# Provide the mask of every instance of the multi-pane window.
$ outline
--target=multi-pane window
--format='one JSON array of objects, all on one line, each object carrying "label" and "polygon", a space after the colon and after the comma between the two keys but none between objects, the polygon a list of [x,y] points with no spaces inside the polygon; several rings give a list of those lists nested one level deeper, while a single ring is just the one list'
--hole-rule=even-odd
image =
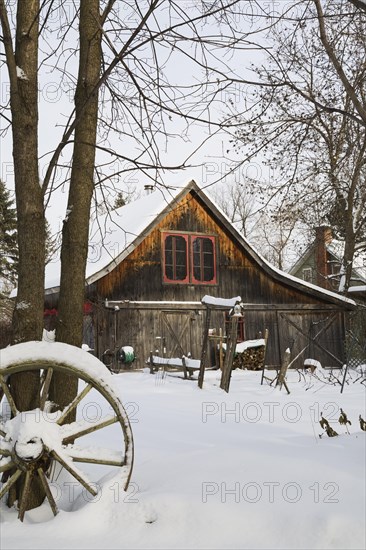
[{"label": "multi-pane window", "polygon": [[191,237],[192,253],[192,264],[193,268],[192,273],[192,279],[194,283],[205,282],[212,282],[215,278],[215,244],[212,237],[197,237]]},{"label": "multi-pane window", "polygon": [[165,233],[163,236],[163,278],[164,282],[179,283],[202,284],[216,284],[216,256],[215,237],[189,234],[183,234]]},{"label": "multi-pane window", "polygon": [[184,282],[188,282],[188,265],[187,261],[188,255],[188,235],[167,235],[164,240],[164,280],[169,281]]},{"label": "multi-pane window", "polygon": [[303,280],[307,282],[313,283],[313,278],[312,269],[311,267],[307,268],[304,268],[302,271]]}]

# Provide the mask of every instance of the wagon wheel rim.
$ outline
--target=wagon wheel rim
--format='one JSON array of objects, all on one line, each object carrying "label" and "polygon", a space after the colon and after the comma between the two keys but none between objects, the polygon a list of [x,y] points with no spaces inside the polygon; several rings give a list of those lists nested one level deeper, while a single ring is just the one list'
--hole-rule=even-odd
[{"label": "wagon wheel rim", "polygon": [[[90,374],[87,370],[78,368],[73,364],[45,357],[43,350],[51,346],[67,347],[84,360],[85,351],[63,344],[48,344],[33,342],[41,351],[33,355],[31,360],[26,358],[9,361],[6,356],[7,348],[1,351],[1,363],[6,365],[0,368],[0,401],[7,399],[11,417],[6,420],[0,419],[0,473],[7,478],[0,489],[0,499],[7,494],[23,473],[25,477],[23,490],[18,503],[19,519],[23,521],[30,493],[33,478],[38,477],[54,516],[59,511],[50,487],[49,477],[52,466],[56,463],[66,470],[92,497],[97,495],[95,484],[76,463],[113,466],[121,469],[122,490],[127,491],[132,472],[134,452],[132,430],[126,411],[120,399],[111,386],[111,374],[101,362],[93,357],[94,363],[100,366],[100,372]],[[39,400],[40,406],[32,411],[18,411],[14,402],[8,382],[10,375],[30,371],[39,371],[40,375]],[[78,393],[74,400],[61,411],[49,412],[50,404],[48,397],[51,381],[55,371],[75,376],[85,384],[82,389],[78,383]],[[66,418],[81,404],[91,390],[96,390],[112,410],[112,414],[105,415],[96,421],[77,420],[69,423]],[[83,447],[82,438],[94,432],[98,432],[114,424],[119,425],[122,433],[121,442],[124,446],[124,453],[105,447],[97,448]],[[27,426],[27,412],[32,417],[37,414],[38,425],[29,427],[30,421]],[[19,344],[13,348],[25,345]],[[47,437],[43,436],[44,429]]]}]

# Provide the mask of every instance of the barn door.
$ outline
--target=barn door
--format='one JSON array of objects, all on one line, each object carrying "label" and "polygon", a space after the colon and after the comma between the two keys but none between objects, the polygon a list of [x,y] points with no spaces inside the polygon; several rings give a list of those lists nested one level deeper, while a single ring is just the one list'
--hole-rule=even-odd
[{"label": "barn door", "polygon": [[300,311],[296,312],[278,312],[279,336],[279,347],[282,358],[287,347],[291,350],[291,361],[297,357],[297,358],[290,366],[294,368],[301,368],[306,358],[314,359],[320,362],[323,367],[341,367],[344,363],[344,338],[342,314],[338,312]]},{"label": "barn door", "polygon": [[190,354],[195,358],[199,357],[200,351],[200,343],[202,330],[200,326],[200,320],[201,316],[196,312],[191,310],[175,310],[173,311],[162,311],[160,314],[160,319],[161,335],[165,338],[166,348],[166,353],[167,357],[179,357]]}]

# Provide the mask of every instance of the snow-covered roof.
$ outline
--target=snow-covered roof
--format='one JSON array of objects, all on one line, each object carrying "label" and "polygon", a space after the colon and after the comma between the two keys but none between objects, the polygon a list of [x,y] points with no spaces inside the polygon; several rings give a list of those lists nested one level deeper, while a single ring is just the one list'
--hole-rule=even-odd
[{"label": "snow-covered roof", "polygon": [[319,294],[320,293],[330,297],[334,299],[335,298],[344,302],[354,305],[356,305],[354,301],[348,298],[329,290],[323,288],[311,283],[298,278],[279,269],[271,264],[263,257],[258,253],[256,254],[261,257],[262,261],[267,264],[268,268],[282,277],[285,277],[289,282],[291,281],[301,286],[310,290],[315,291]]},{"label": "snow-covered roof", "polygon": [[234,226],[228,217],[218,205],[214,201],[211,197],[206,196],[207,200],[216,210],[220,212],[221,217],[225,219],[227,225],[242,243],[244,247],[257,262],[264,267],[267,273],[272,273],[277,280],[279,278],[292,287],[294,282],[298,287],[302,287],[304,291],[307,290],[314,293],[314,290],[318,295],[322,294],[336,300],[352,305],[356,305],[353,300],[331,291],[323,288],[311,283],[298,278],[288,273],[281,270],[272,264],[256,249],[254,245],[247,240]]},{"label": "snow-covered roof", "polygon": [[[89,234],[89,247],[86,271],[86,279],[88,284],[92,283],[115,267],[134,249],[141,234],[145,232],[149,226],[154,223],[155,219],[165,208],[174,206],[175,199],[185,186],[173,188],[162,188],[155,191],[106,214],[95,217],[91,220]],[[48,292],[57,291],[60,283],[60,258],[56,258],[47,264],[45,278],[46,282],[45,286]]]},{"label": "snow-covered roof", "polygon": [[349,287],[348,292],[351,293],[366,293],[366,285],[354,285],[356,286]]},{"label": "snow-covered roof", "polygon": [[[243,236],[233,225],[227,216],[215,202],[193,180],[183,185],[172,188],[161,188],[103,216],[99,216],[92,220],[90,227],[89,251],[86,272],[86,281],[89,285],[108,273],[133,251],[148,233],[156,225],[158,217],[174,209],[178,201],[191,190],[196,191],[213,212],[217,214],[230,231],[242,245],[250,256],[265,269],[267,273],[291,286],[295,285],[303,290],[314,294],[326,296],[336,301],[355,305],[355,301],[297,278],[282,271],[269,263]],[[46,293],[57,292],[60,281],[60,263],[58,259],[46,265]]]}]

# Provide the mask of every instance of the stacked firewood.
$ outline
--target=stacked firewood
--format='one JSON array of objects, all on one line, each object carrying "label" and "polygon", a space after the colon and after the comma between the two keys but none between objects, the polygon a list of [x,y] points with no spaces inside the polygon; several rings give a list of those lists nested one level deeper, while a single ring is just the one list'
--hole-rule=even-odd
[{"label": "stacked firewood", "polygon": [[240,353],[237,352],[234,358],[233,363],[233,369],[238,368],[243,369],[254,370],[258,370],[262,369],[264,365],[265,353],[265,346],[260,346],[258,347],[252,347],[245,350],[244,352]]}]

